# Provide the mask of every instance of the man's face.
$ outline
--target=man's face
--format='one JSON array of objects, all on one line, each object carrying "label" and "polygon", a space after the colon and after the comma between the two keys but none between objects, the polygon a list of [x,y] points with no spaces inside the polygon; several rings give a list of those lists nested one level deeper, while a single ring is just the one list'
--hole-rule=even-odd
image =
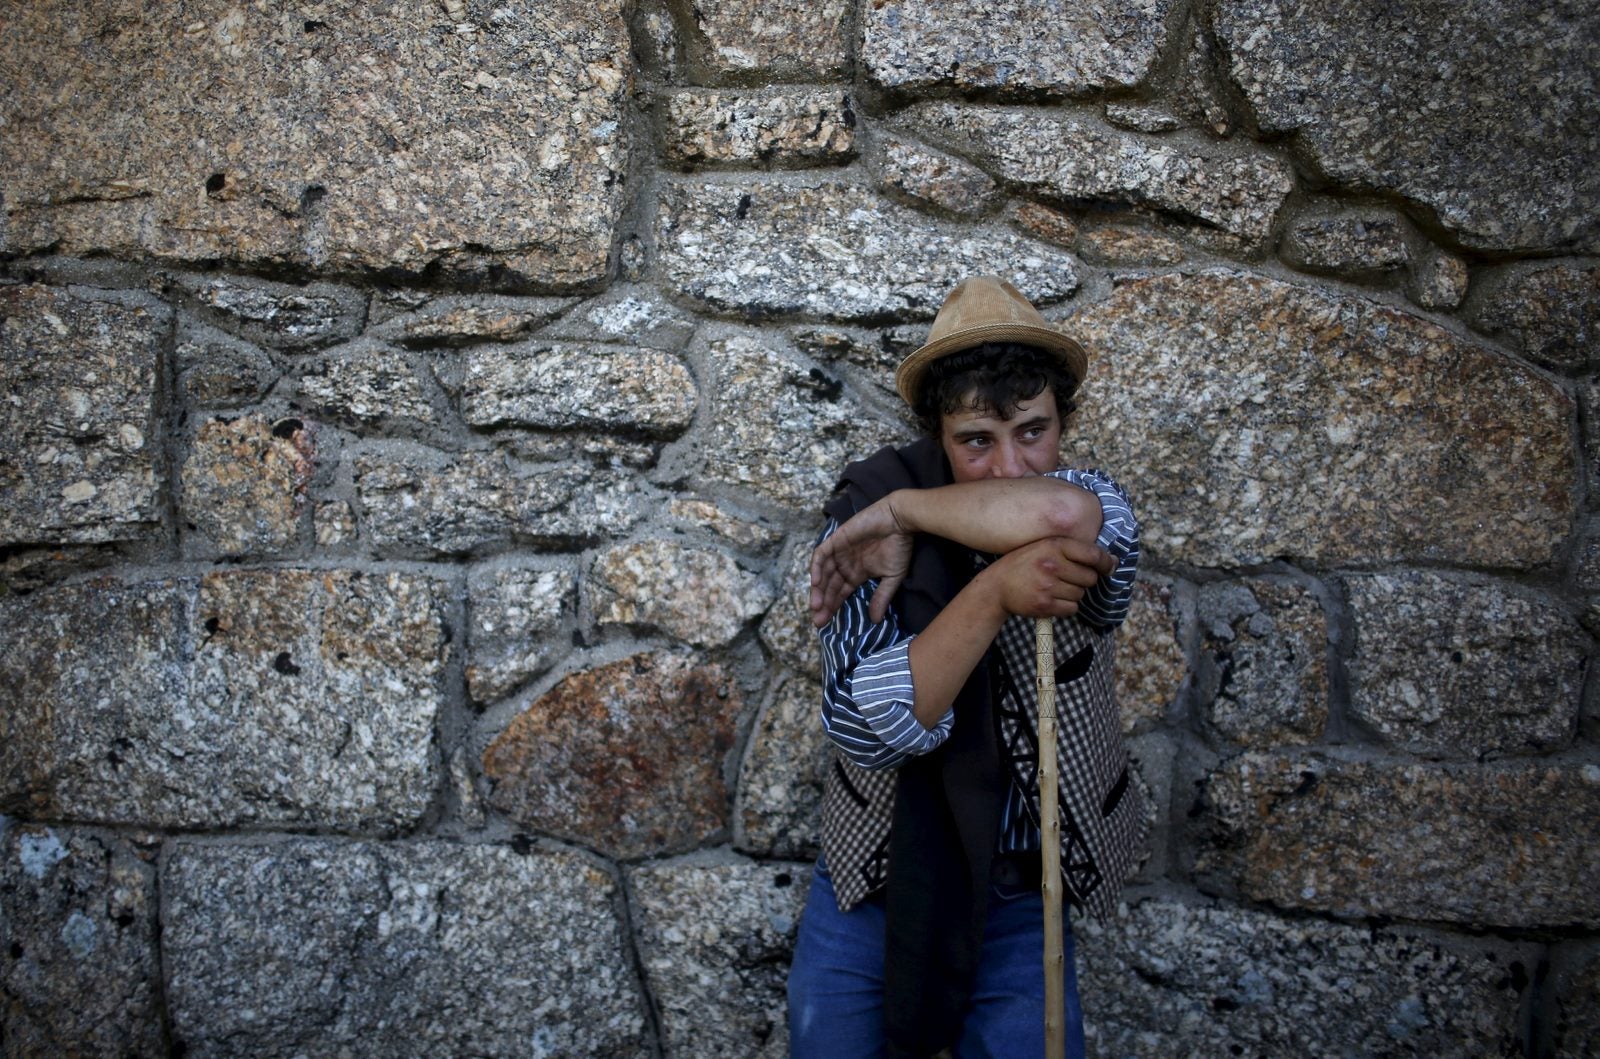
[{"label": "man's face", "polygon": [[943,414],[941,421],[941,443],[958,484],[988,478],[1016,478],[1039,475],[1055,470],[1058,465],[1061,424],[1053,391],[1047,386],[1038,396],[1020,403],[1010,418],[1000,419],[992,409],[966,406],[956,412]]}]

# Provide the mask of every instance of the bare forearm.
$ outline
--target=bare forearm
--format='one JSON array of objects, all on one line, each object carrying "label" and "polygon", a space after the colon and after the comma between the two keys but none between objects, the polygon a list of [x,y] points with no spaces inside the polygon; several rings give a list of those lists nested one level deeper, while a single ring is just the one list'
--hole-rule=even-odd
[{"label": "bare forearm", "polygon": [[990,554],[1001,554],[1045,537],[1065,537],[1092,543],[1099,533],[1102,514],[1098,498],[1091,492],[1055,478],[1041,476],[1016,479],[995,479],[922,490],[898,490],[887,498],[895,519],[906,531],[929,533]]},{"label": "bare forearm", "polygon": [[986,652],[1008,616],[998,597],[981,577],[967,585],[911,643],[908,652],[913,684],[913,714],[925,728],[932,728],[945,713]]}]

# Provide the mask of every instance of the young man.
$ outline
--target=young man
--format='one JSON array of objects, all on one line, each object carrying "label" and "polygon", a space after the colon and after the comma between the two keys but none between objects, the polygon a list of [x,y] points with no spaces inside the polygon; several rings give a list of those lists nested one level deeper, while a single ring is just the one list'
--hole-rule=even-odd
[{"label": "young man", "polygon": [[[900,364],[895,386],[920,416],[927,437],[848,466],[826,511],[830,520],[812,559],[811,611],[824,647],[823,721],[836,751],[824,798],[823,849],[800,928],[789,985],[791,1053],[796,1059],[931,1055],[947,1047],[957,1056],[1039,1056],[1043,1050],[1043,975],[1034,617],[1055,618],[1058,709],[1063,882],[1071,902],[1101,915],[1110,909],[1142,843],[1145,816],[1138,785],[1130,777],[1111,685],[1112,633],[1126,614],[1138,556],[1138,528],[1122,490],[1101,473],[1057,469],[1062,424],[1088,363],[1082,347],[1050,326],[1012,285],[991,277],[975,277],[949,294],[924,345]],[[1068,1054],[1081,1057],[1084,1044],[1069,937],[1066,954]]]}]

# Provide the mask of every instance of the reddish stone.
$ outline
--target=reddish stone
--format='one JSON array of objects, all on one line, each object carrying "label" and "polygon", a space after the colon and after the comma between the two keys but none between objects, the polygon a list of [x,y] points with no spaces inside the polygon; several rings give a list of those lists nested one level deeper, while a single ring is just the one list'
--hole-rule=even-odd
[{"label": "reddish stone", "polygon": [[626,858],[687,849],[703,843],[728,826],[729,807],[722,763],[734,740],[734,722],[741,700],[730,678],[716,665],[699,665],[687,654],[657,652],[640,654],[569,676],[516,717],[484,753],[484,772],[495,783],[490,802],[522,826],[594,848],[611,856]]}]

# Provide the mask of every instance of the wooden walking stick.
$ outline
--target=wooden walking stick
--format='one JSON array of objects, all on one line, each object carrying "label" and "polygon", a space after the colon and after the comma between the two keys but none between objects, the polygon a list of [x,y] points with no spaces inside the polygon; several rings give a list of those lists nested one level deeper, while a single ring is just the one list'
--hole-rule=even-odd
[{"label": "wooden walking stick", "polygon": [[1041,858],[1043,903],[1044,983],[1044,1030],[1046,1059],[1065,1059],[1063,894],[1060,864],[1060,825],[1057,778],[1057,732],[1053,620],[1039,617],[1036,621],[1036,652],[1038,719],[1038,782],[1040,794]]}]

